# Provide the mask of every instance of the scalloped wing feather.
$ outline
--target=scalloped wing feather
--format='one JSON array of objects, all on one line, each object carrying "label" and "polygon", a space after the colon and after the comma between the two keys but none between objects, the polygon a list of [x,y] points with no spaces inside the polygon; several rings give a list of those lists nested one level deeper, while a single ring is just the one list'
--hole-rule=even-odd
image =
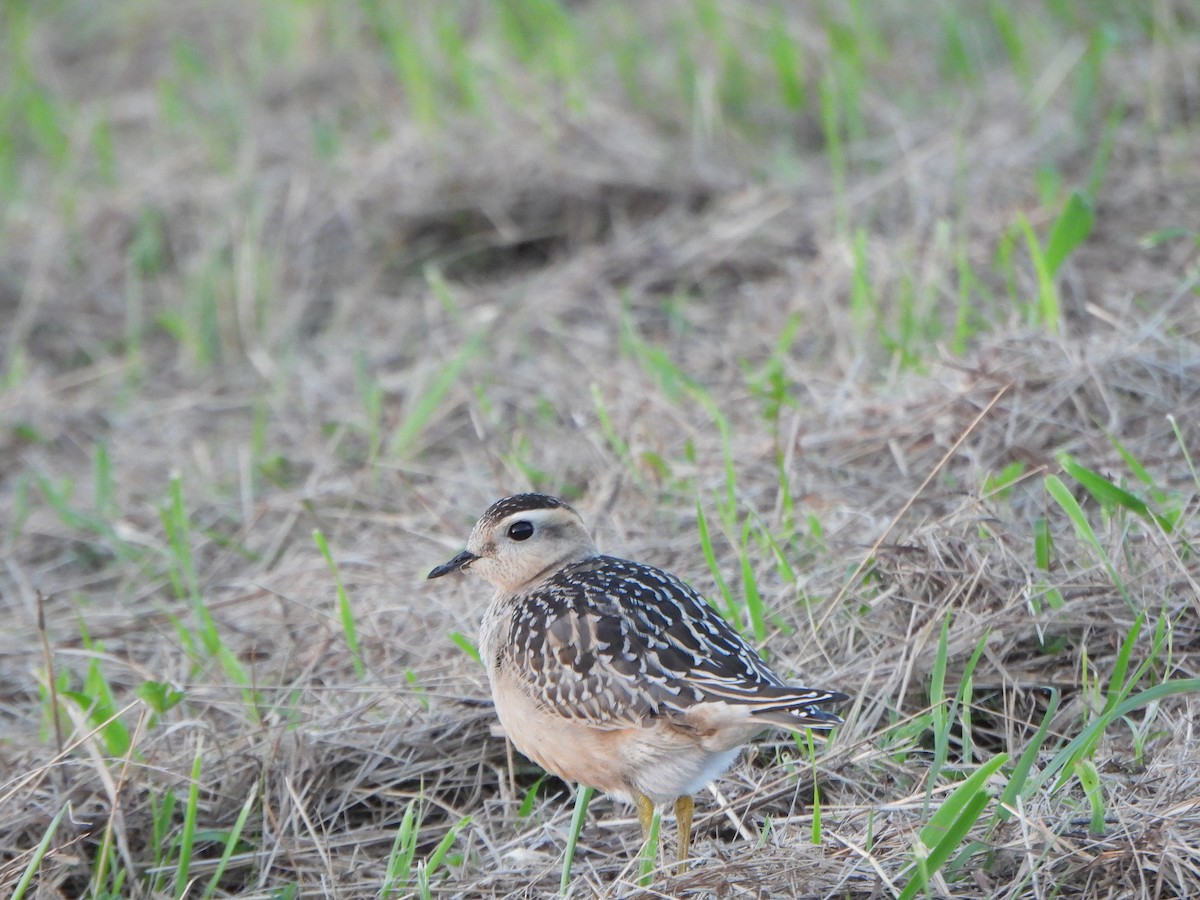
[{"label": "scalloped wing feather", "polygon": [[830,728],[842,721],[835,715],[816,708],[816,704],[846,699],[844,694],[787,685],[700,595],[667,571],[613,557],[600,556],[566,567],[518,601],[508,643],[533,695],[543,706],[566,718],[583,720],[599,728],[625,728],[656,717],[681,718],[699,704],[724,703],[746,710],[746,722],[763,726]]}]

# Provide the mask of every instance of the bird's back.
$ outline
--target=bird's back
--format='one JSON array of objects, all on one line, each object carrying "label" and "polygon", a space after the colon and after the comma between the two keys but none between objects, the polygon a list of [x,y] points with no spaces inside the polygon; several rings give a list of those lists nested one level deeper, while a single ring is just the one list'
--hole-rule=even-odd
[{"label": "bird's back", "polygon": [[540,703],[566,718],[585,719],[600,727],[624,727],[652,717],[678,717],[704,704],[730,704],[762,719],[761,725],[829,728],[841,719],[812,705],[842,699],[843,695],[787,685],[700,595],[673,575],[655,567],[610,556],[598,555],[564,566],[527,590],[497,597],[493,605],[497,643],[511,656],[508,664],[526,680],[528,688]]}]

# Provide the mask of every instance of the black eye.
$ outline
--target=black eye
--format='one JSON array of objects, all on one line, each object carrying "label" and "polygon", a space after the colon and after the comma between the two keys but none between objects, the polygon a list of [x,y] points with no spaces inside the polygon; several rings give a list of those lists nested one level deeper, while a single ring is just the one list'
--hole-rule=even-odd
[{"label": "black eye", "polygon": [[522,541],[526,540],[534,534],[534,527],[530,522],[522,520],[514,523],[510,526],[507,533],[510,538],[516,541]]}]

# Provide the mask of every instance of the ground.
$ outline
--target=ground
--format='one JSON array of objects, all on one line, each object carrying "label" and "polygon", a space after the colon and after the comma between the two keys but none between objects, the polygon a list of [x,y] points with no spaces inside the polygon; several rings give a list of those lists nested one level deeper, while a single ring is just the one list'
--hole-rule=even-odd
[{"label": "ground", "polygon": [[[1189,0],[988,3],[543,0],[434,3],[60,1],[0,6],[0,556],[0,893],[29,897],[531,897],[715,896],[1177,897],[1200,893],[1200,563],[1197,559],[1200,419],[1200,15]],[[573,789],[505,751],[473,644],[488,589],[473,578],[423,580],[462,546],[476,516],[500,495],[532,488],[570,500],[608,551],[671,569],[701,591],[789,678],[853,695],[832,738],[767,734],[698,803],[693,864],[680,872],[641,862],[633,811],[596,798],[571,853]]]}]

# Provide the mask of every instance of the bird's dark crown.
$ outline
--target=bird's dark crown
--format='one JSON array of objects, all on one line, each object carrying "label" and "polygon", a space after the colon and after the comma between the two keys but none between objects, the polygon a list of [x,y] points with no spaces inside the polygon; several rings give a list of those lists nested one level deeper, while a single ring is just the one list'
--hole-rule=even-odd
[{"label": "bird's dark crown", "polygon": [[507,497],[494,503],[483,515],[481,519],[492,522],[497,522],[515,513],[536,510],[561,508],[566,509],[572,509],[569,505],[554,497],[538,493],[522,493]]}]

